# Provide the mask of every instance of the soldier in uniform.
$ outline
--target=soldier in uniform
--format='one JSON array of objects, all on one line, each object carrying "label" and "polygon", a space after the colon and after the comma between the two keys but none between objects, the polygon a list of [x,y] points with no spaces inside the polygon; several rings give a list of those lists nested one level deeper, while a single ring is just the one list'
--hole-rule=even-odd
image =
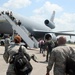
[{"label": "soldier in uniform", "polygon": [[[14,37],[14,40],[15,44],[13,44],[13,45],[9,47],[7,51],[5,49],[4,55],[3,53],[3,57],[6,63],[9,63],[8,69],[6,73],[6,75],[16,75],[15,70],[14,72],[14,67],[13,62],[11,65],[10,62],[11,60],[13,55],[18,52],[18,50],[20,46],[21,41],[21,37],[17,35]],[[27,54],[29,57],[30,58],[29,54],[25,51],[27,50],[26,49],[23,45],[22,48],[22,49],[24,53],[27,53]]]},{"label": "soldier in uniform", "polygon": [[[52,68],[53,67],[54,68],[53,72],[54,72],[54,75],[67,75],[65,73],[66,63],[65,65],[66,61],[66,55],[67,57],[69,52],[70,53],[71,52],[70,47],[69,47],[65,45],[66,43],[66,38],[61,36],[61,37],[58,38],[58,45],[60,45],[56,47],[52,50],[51,55],[49,58],[47,69],[46,75],[51,75],[49,73]],[[54,65],[54,67],[53,66]]]},{"label": "soldier in uniform", "polygon": [[9,35],[5,35],[5,50],[6,52],[9,46],[10,46],[10,40],[11,42],[10,37]]},{"label": "soldier in uniform", "polygon": [[45,42],[45,49],[47,50],[46,61],[47,63],[49,59],[49,57],[51,54],[52,49],[55,47],[55,44],[53,40],[52,39],[51,35],[48,35],[44,38],[46,39]]}]

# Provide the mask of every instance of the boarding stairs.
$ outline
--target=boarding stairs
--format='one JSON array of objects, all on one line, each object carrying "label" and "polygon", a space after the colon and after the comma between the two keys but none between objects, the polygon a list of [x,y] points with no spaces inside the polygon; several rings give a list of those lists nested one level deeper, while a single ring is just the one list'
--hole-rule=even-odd
[{"label": "boarding stairs", "polygon": [[[31,38],[34,42],[34,47],[37,48],[38,48],[38,42],[33,35]],[[29,32],[23,25],[20,26],[28,35],[29,36],[32,34],[30,33]]]},{"label": "boarding stairs", "polygon": [[22,25],[20,26],[28,35],[29,36],[30,35],[29,31]]},{"label": "boarding stairs", "polygon": [[30,48],[34,48],[34,42],[33,41],[23,29],[18,25],[16,25],[14,21],[12,21],[10,17],[5,14],[3,16],[12,26],[13,32],[15,30],[22,38],[27,44]]},{"label": "boarding stairs", "polygon": [[34,42],[34,47],[36,48],[40,47],[39,46],[38,47],[39,43],[35,38],[33,35],[32,37],[31,37]]}]

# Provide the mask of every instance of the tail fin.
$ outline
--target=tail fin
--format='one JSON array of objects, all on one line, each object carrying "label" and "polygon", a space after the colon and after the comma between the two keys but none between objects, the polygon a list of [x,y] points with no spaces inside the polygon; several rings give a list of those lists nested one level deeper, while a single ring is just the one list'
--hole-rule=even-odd
[{"label": "tail fin", "polygon": [[53,23],[55,15],[55,11],[53,11],[50,21],[52,21]]}]

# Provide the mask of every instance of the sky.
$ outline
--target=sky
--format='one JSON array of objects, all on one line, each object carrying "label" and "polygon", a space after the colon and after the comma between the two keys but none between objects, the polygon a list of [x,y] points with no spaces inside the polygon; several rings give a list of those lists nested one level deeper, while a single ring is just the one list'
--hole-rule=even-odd
[{"label": "sky", "polygon": [[[75,0],[0,0],[0,11],[5,10],[9,10],[19,14],[26,17],[30,17],[28,18],[30,19],[37,22],[42,23],[40,24],[44,23],[44,20],[47,19],[49,20],[53,11],[55,11],[55,17],[54,21],[56,28],[53,30],[58,31],[75,30],[74,26],[75,28]],[[68,38],[68,39],[73,40],[75,40],[75,37],[70,38],[72,39]],[[75,33],[75,32],[71,32],[71,33]]]}]

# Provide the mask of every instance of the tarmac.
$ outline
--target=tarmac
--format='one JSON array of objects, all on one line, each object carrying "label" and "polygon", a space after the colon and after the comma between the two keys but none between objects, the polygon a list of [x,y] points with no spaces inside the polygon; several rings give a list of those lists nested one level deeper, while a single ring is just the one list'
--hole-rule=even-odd
[{"label": "tarmac", "polygon": [[[45,62],[46,58],[46,55],[44,58],[43,53],[42,55],[39,51],[39,47],[38,49],[28,49],[27,51],[31,56],[31,54],[35,54],[37,58],[37,59],[39,62],[38,63],[33,61],[31,58],[31,61],[30,61],[33,67],[33,69],[30,75],[46,75],[46,68],[48,64],[48,62]],[[6,75],[7,67],[8,69],[8,64],[4,61],[3,56],[4,50],[4,46],[0,46],[0,75]],[[53,72],[53,68],[50,72],[50,75],[54,75]],[[74,48],[75,48],[75,45],[72,46],[72,44],[71,46]],[[69,46],[70,46],[70,45],[69,45]]]}]

